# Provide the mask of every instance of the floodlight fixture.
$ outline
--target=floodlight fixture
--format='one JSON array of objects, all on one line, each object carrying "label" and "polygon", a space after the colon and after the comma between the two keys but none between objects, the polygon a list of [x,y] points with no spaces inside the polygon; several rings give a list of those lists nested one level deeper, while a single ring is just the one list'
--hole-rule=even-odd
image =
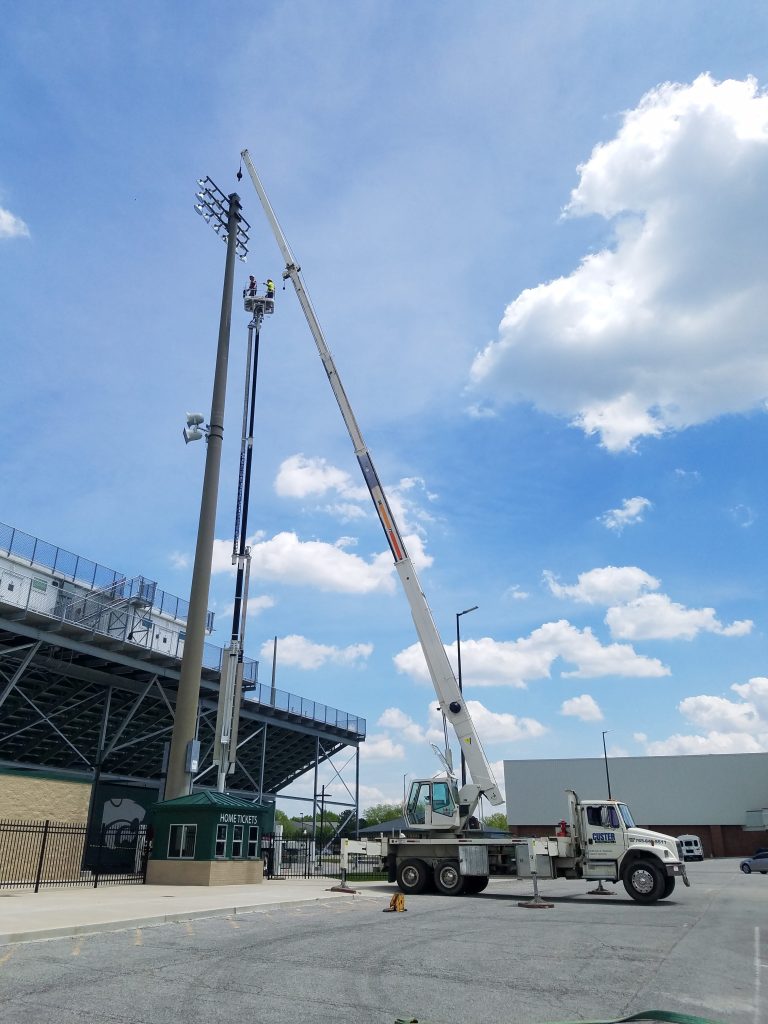
[{"label": "floodlight fixture", "polygon": [[203,415],[195,413],[187,413],[186,420],[186,426],[183,430],[183,435],[185,444],[189,444],[190,442],[199,440],[208,435],[208,428],[204,425],[204,419]]},{"label": "floodlight fixture", "polygon": [[[228,239],[229,206],[230,200],[209,177],[196,179],[200,190],[195,195],[195,210],[206,222],[210,224],[219,237],[226,243]],[[236,254],[243,263],[247,257],[250,225],[239,213],[238,218],[237,245]]]}]

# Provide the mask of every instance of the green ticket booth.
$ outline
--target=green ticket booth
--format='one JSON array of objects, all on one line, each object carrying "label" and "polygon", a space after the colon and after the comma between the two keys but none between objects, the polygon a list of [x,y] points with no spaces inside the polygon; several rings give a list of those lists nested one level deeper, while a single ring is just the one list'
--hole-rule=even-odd
[{"label": "green ticket booth", "polygon": [[274,831],[274,805],[256,804],[214,791],[201,791],[190,795],[156,803],[149,808],[148,818],[152,831],[152,847],[147,866],[147,884],[206,885],[249,884],[263,882],[263,863],[260,853],[261,835]]}]

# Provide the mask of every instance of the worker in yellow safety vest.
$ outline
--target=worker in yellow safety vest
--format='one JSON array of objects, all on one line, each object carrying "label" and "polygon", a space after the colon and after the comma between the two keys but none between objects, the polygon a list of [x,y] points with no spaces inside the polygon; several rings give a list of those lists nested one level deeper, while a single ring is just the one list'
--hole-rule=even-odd
[{"label": "worker in yellow safety vest", "polygon": [[271,278],[266,280],[266,296],[268,299],[271,298],[273,299],[275,295],[275,286],[274,282]]}]

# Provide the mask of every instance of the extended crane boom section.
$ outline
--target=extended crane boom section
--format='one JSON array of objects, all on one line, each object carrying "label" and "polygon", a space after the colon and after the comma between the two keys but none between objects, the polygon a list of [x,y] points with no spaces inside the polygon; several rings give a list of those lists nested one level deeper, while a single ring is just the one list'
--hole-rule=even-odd
[{"label": "extended crane boom section", "polygon": [[402,537],[345,392],[293,255],[248,153],[245,149],[241,155],[263,207],[286,264],[282,278],[291,280],[313,337],[354,447],[359,464],[384,530],[411,612],[441,709],[455,731],[474,785],[465,787],[460,794],[461,800],[474,808],[480,795],[494,805],[502,804],[503,799],[465,703]]}]

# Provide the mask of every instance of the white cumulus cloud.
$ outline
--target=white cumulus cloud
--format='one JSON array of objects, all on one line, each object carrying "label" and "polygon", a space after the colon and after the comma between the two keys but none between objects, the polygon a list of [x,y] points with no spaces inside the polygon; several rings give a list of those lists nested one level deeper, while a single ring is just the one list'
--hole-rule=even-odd
[{"label": "white cumulus cloud", "polygon": [[603,714],[599,706],[592,696],[587,694],[583,694],[564,701],[561,707],[561,714],[565,716],[570,716],[578,718],[583,721],[599,721],[603,720]]},{"label": "white cumulus cloud", "polygon": [[[390,551],[379,553],[366,560],[344,549],[350,546],[349,538],[342,538],[335,544],[319,541],[303,541],[293,532],[282,532],[269,539],[255,540],[251,545],[251,576],[255,578],[277,581],[285,584],[307,586],[330,592],[365,594],[378,591],[389,593],[394,592],[393,561]],[[230,542],[216,540],[214,547],[213,572],[232,571]]]},{"label": "white cumulus cloud", "polygon": [[24,221],[4,208],[0,207],[0,239],[6,239],[22,237],[29,237],[30,233],[28,227]]},{"label": "white cumulus cloud", "polygon": [[[638,655],[630,645],[614,643],[603,646],[590,628],[578,629],[565,620],[543,624],[527,636],[514,641],[497,641],[491,638],[462,640],[462,675],[465,686],[508,686],[524,688],[530,680],[550,678],[553,664],[559,659],[575,668],[561,672],[564,677],[596,678],[611,675],[630,677],[656,677],[668,675],[670,670],[657,659]],[[420,644],[415,644],[396,654],[394,661],[397,670],[419,681],[429,682],[429,675]],[[445,646],[453,665],[455,660],[455,644]]]},{"label": "white cumulus cloud", "polygon": [[331,491],[351,499],[362,500],[368,496],[367,488],[354,485],[349,473],[330,464],[323,457],[307,457],[301,452],[284,459],[280,466],[273,487],[280,497],[303,498],[309,496],[321,496]]},{"label": "white cumulus cloud", "polygon": [[[328,663],[356,666],[368,659],[373,651],[373,645],[369,643],[360,643],[341,648],[335,646],[315,643],[300,635],[289,635],[278,639],[277,648],[278,663],[285,666],[292,666],[308,670],[316,669]],[[266,641],[261,648],[261,658],[264,662],[273,657],[273,641]]]},{"label": "white cumulus cloud", "polygon": [[605,566],[579,574],[576,585],[561,585],[551,571],[544,571],[544,579],[553,595],[560,598],[570,598],[579,602],[594,605],[606,605],[633,600],[645,591],[658,589],[661,581],[635,566]]},{"label": "white cumulus cloud", "polygon": [[[273,598],[267,595],[259,595],[257,596],[249,597],[247,603],[247,617],[254,617],[260,614],[261,612],[274,606],[275,602]],[[231,615],[234,610],[234,602],[228,605],[224,610],[226,614]]]},{"label": "white cumulus cloud", "polygon": [[694,609],[672,601],[666,594],[644,594],[625,605],[609,608],[604,619],[614,638],[628,640],[661,639],[682,639],[691,640],[702,631],[730,637],[743,636],[751,631],[753,624],[751,620],[739,620],[725,626],[718,620],[714,609],[710,607]]},{"label": "white cumulus cloud", "polygon": [[405,756],[405,748],[390,737],[384,734],[369,734],[360,747],[360,756],[367,761],[403,760]]},{"label": "white cumulus cloud", "polygon": [[180,551],[172,551],[169,556],[169,561],[172,568],[178,570],[182,570],[188,568],[190,564],[190,558],[188,554]]},{"label": "white cumulus cloud", "polygon": [[621,533],[626,526],[633,525],[643,521],[645,511],[652,509],[652,504],[649,499],[641,496],[636,496],[624,500],[619,508],[611,509],[598,518],[607,528],[617,533]]},{"label": "white cumulus cloud", "polygon": [[764,325],[768,317],[768,255],[764,227],[768,220],[768,98],[753,79],[718,82],[705,73],[689,84],[662,83],[625,114],[614,138],[597,146],[579,170],[579,180],[564,213],[566,217],[597,215],[611,224],[612,241],[604,250],[586,256],[572,274],[525,290],[507,307],[496,339],[477,355],[470,375],[478,400],[529,401],[546,412],[565,417],[611,451],[631,449],[638,440],[759,407],[768,393],[768,364],[764,358]]},{"label": "white cumulus cloud", "polygon": [[[466,705],[483,745],[494,743],[513,743],[522,740],[541,737],[549,731],[544,725],[535,719],[521,717],[508,713],[493,712],[480,702],[475,700],[467,700]],[[442,718],[438,705],[433,702],[429,706],[428,712],[430,725],[429,738],[441,745],[443,735]],[[501,774],[503,780],[503,770]]]},{"label": "white cumulus cloud", "polygon": [[649,740],[645,734],[636,734],[635,739],[645,745],[646,753],[655,755],[768,752],[768,677],[754,677],[744,684],[733,684],[731,688],[742,700],[731,700],[722,696],[701,694],[684,698],[678,706],[679,713],[702,732],[694,734],[677,733],[663,740]]},{"label": "white cumulus cloud", "polygon": [[395,730],[403,737],[411,742],[421,743],[426,742],[426,734],[424,728],[419,725],[408,715],[400,709],[395,707],[389,707],[382,713],[377,722],[378,726]]}]

